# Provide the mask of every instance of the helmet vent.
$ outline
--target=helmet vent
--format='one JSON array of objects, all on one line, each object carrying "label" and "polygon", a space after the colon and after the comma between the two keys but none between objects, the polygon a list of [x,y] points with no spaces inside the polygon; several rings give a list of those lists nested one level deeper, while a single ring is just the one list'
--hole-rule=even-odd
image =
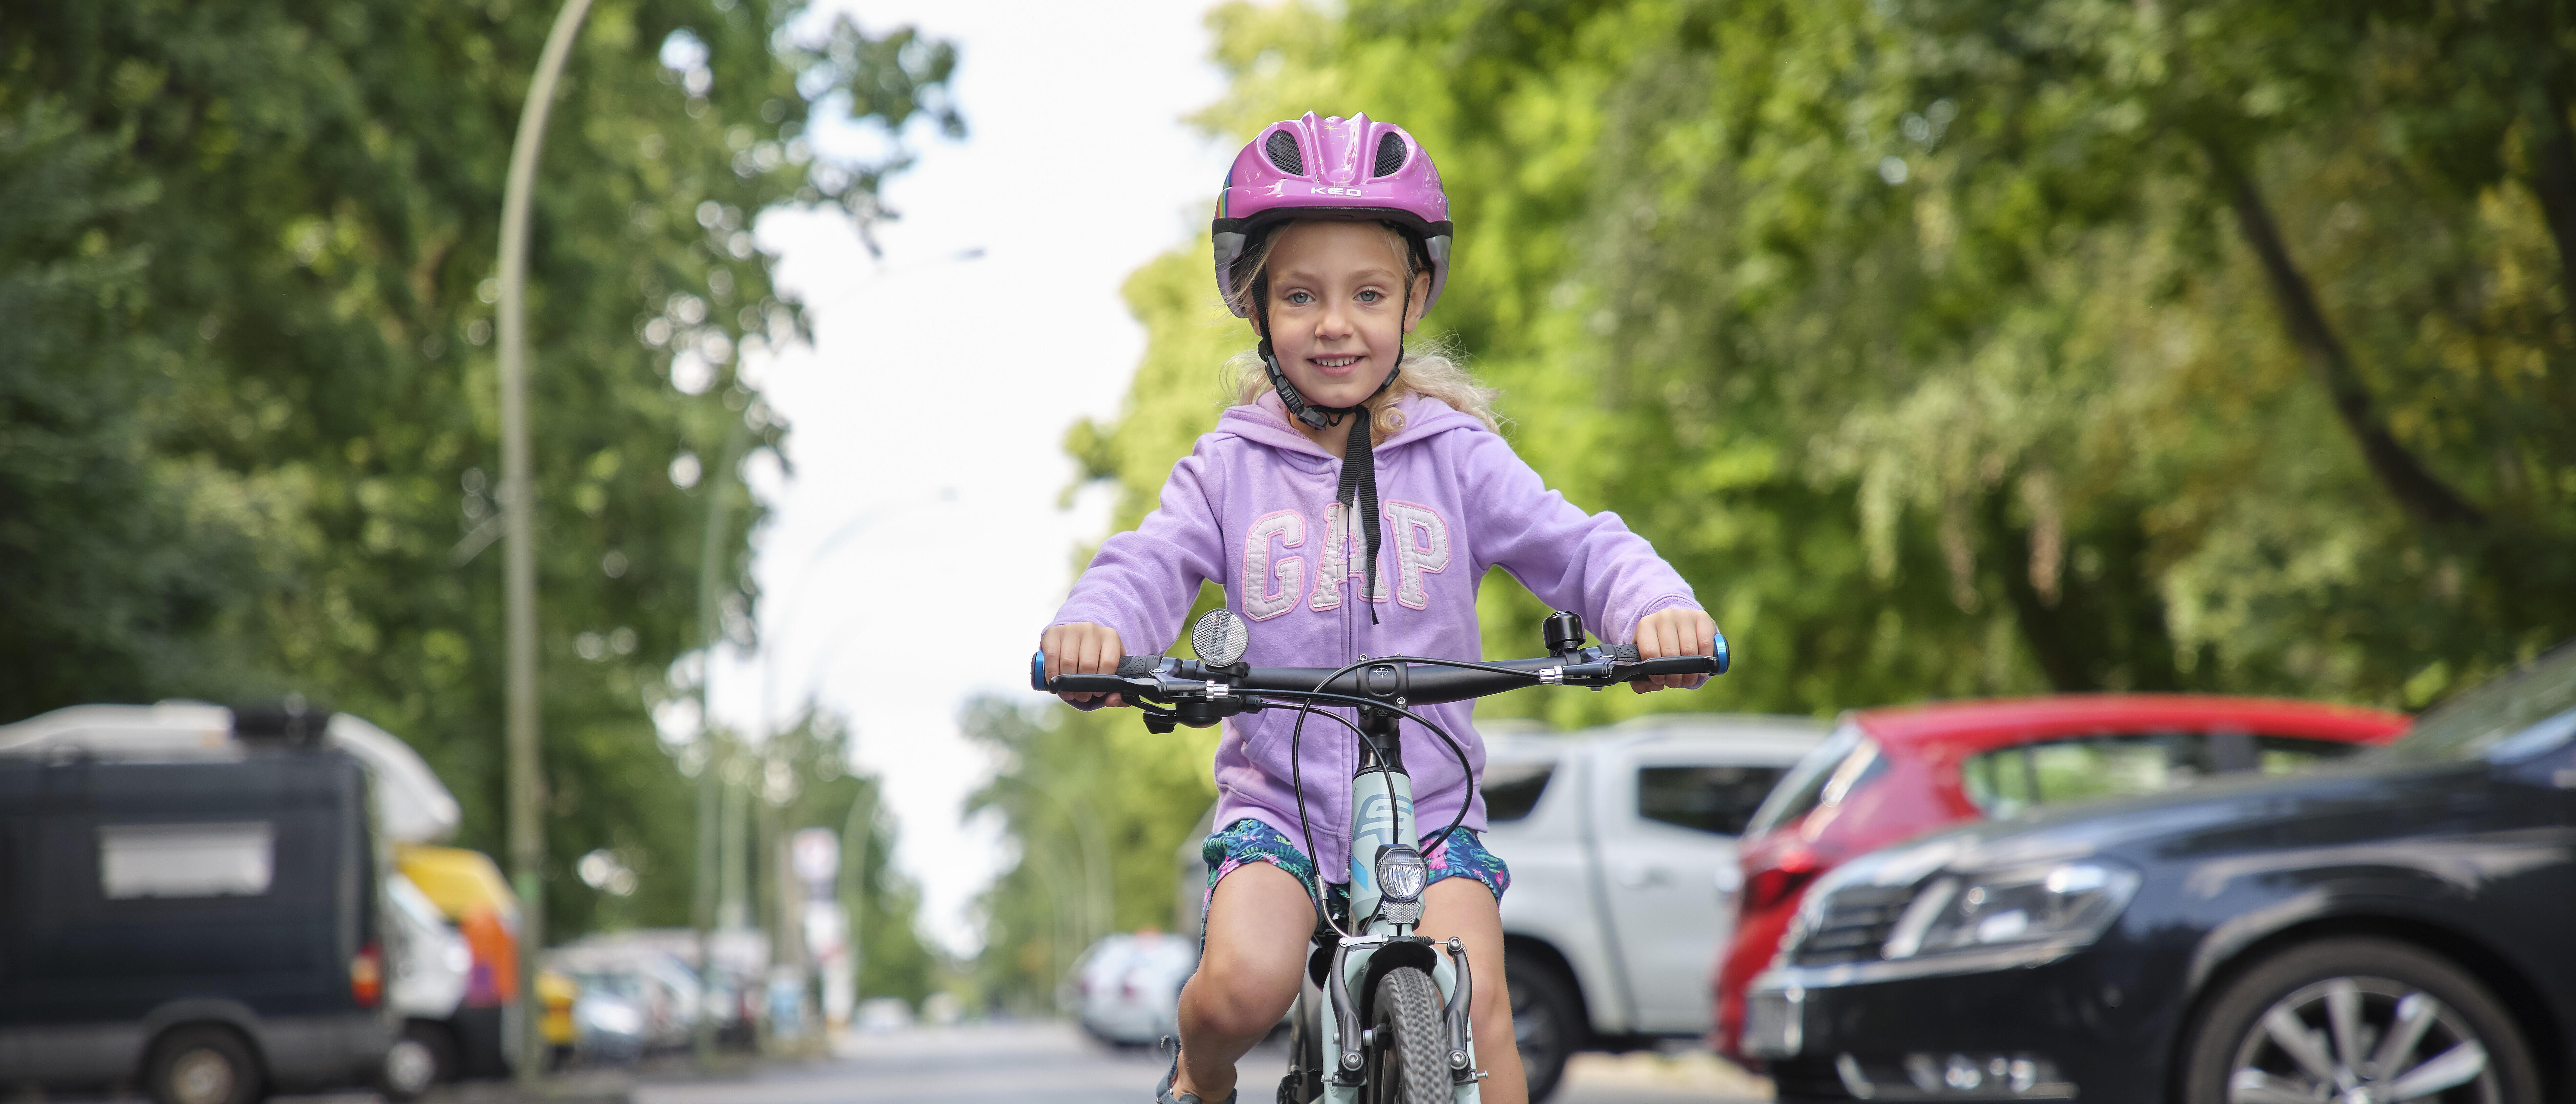
[{"label": "helmet vent", "polygon": [[1396,133],[1390,132],[1382,135],[1376,152],[1373,173],[1374,177],[1385,177],[1400,169],[1406,160],[1406,150],[1402,140]]},{"label": "helmet vent", "polygon": [[1269,160],[1282,172],[1292,176],[1303,175],[1302,156],[1296,139],[1286,130],[1274,130],[1265,143],[1265,151]]}]

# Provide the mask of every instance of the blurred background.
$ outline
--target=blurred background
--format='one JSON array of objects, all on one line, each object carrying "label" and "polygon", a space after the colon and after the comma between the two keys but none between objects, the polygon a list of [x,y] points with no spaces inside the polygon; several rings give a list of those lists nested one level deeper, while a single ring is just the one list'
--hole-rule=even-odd
[{"label": "blurred background", "polygon": [[[1171,466],[1228,401],[1220,363],[1252,342],[1209,287],[1208,204],[1234,150],[1265,123],[1311,111],[1400,122],[1437,158],[1459,229],[1456,276],[1432,319],[1501,398],[1513,447],[1576,504],[1616,512],[1683,570],[1735,645],[1736,671],[1696,694],[1508,695],[1481,706],[1500,731],[1575,733],[1666,710],[1801,715],[1937,699],[2101,692],[2266,694],[2415,712],[2576,632],[2576,148],[2564,3],[1966,0],[979,3],[597,0],[572,32],[533,181],[526,289],[542,778],[541,930],[571,1018],[579,991],[726,1010],[745,1044],[789,1049],[873,1022],[1053,1017],[1079,1003],[1077,959],[1112,933],[1195,932],[1183,854],[1210,806],[1212,731],[1154,736],[1124,712],[1073,713],[1025,690],[1026,652],[1093,546],[1142,518]],[[0,25],[0,710],[30,750],[84,730],[68,706],[286,702],[285,741],[336,709],[404,744],[453,804],[399,844],[482,853],[496,917],[509,891],[498,299],[503,178],[556,6],[527,0],[435,5],[338,0],[207,6],[138,1],[11,7]],[[1480,598],[1489,655],[1531,654],[1543,606],[1498,571]],[[602,1059],[690,1045],[700,1010],[664,1035],[581,1026]],[[223,730],[220,717],[168,714],[97,721],[95,732]],[[642,995],[670,961],[684,990],[736,953],[728,994]],[[463,938],[472,904],[429,904]]]}]

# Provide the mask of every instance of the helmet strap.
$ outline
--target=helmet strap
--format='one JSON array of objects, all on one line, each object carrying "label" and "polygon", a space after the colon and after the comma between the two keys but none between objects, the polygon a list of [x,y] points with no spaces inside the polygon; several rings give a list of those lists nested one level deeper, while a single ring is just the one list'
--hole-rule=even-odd
[{"label": "helmet strap", "polygon": [[[1382,384],[1359,404],[1343,407],[1325,407],[1311,403],[1289,380],[1274,354],[1267,300],[1267,275],[1256,277],[1253,294],[1262,332],[1259,351],[1267,376],[1288,412],[1304,424],[1319,431],[1339,422],[1342,417],[1354,415],[1346,443],[1336,500],[1344,506],[1346,517],[1356,516],[1364,543],[1361,598],[1373,625],[1378,623],[1375,587],[1381,536],[1372,436],[1373,413],[1367,404],[1386,393],[1400,373],[1403,354],[1401,331],[1394,363]],[[1406,279],[1401,318],[1409,316],[1412,279]]]}]

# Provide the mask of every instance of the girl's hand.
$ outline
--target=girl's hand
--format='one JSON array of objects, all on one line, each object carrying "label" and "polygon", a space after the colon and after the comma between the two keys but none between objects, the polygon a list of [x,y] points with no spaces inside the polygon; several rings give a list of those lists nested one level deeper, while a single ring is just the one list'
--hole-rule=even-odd
[{"label": "girl's hand", "polygon": [[[1639,622],[1633,642],[1641,658],[1649,659],[1674,656],[1712,655],[1716,629],[1712,618],[1702,610],[1689,608],[1667,608],[1648,615]],[[1694,689],[1708,681],[1705,675],[1661,676],[1631,684],[1636,693],[1644,693],[1671,687]]]},{"label": "girl's hand", "polygon": [[[1045,673],[1049,680],[1061,674],[1115,674],[1124,652],[1122,642],[1114,629],[1092,623],[1070,623],[1051,626],[1042,633],[1041,648],[1045,657]],[[1114,708],[1123,704],[1121,694],[1069,693],[1060,695],[1067,703],[1086,703],[1095,698],[1105,698],[1104,704]]]}]

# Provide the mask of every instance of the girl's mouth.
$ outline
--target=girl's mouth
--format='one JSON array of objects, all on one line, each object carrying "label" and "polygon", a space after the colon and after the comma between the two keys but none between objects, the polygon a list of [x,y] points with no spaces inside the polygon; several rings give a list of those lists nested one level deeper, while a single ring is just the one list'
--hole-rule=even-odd
[{"label": "girl's mouth", "polygon": [[1310,364],[1323,371],[1332,372],[1348,368],[1363,359],[1356,355],[1313,357],[1308,358]]}]

